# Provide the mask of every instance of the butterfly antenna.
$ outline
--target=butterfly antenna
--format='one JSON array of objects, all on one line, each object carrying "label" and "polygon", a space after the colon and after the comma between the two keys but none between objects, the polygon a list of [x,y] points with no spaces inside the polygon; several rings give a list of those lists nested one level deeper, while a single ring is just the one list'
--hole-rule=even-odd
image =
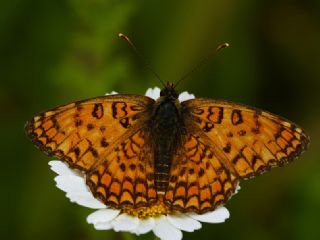
[{"label": "butterfly antenna", "polygon": [[206,63],[207,63],[210,58],[214,55],[221,50],[229,47],[230,45],[228,43],[224,43],[220,45],[219,45],[214,52],[210,54],[204,58],[197,64],[188,72],[181,78],[178,80],[174,86],[174,88],[176,88],[180,82],[187,78],[195,72]]},{"label": "butterfly antenna", "polygon": [[138,50],[131,40],[130,41],[129,37],[121,33],[119,33],[118,36],[122,39],[126,41],[133,49],[136,54],[140,59],[143,63],[147,69],[149,69],[153,74],[160,82],[163,86],[164,87],[166,86],[159,76],[153,69],[150,64],[143,56]]}]

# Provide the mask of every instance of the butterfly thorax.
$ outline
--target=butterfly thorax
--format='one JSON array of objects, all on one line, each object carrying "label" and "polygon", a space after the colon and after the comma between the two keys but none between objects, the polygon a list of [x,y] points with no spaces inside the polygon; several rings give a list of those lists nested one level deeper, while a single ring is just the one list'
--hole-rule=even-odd
[{"label": "butterfly thorax", "polygon": [[155,187],[158,193],[164,192],[167,188],[169,180],[170,170],[172,162],[172,157],[179,146],[181,140],[181,134],[183,127],[183,121],[181,117],[180,108],[180,104],[177,98],[178,94],[174,90],[170,89],[165,89],[161,91],[168,91],[159,98],[153,112],[153,116],[150,125],[152,128],[152,139],[154,142],[155,156],[155,160],[154,164],[155,168]]}]

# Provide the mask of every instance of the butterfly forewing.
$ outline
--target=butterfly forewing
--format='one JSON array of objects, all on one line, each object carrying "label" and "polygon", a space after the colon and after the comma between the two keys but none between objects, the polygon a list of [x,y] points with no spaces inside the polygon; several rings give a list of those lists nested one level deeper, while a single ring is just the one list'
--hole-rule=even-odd
[{"label": "butterfly forewing", "polygon": [[243,178],[247,178],[258,175],[266,171],[272,167],[281,166],[289,162],[302,153],[308,145],[309,138],[304,131],[293,123],[285,119],[270,113],[246,106],[225,101],[205,99],[195,99],[181,103],[187,108],[192,120],[199,130],[203,132],[210,141],[215,152],[221,160],[231,165],[230,171],[235,171],[236,176]]},{"label": "butterfly forewing", "polygon": [[37,116],[27,123],[26,128],[27,133],[35,144],[42,150],[50,155],[54,155],[63,160],[69,163],[71,167],[77,168],[83,170],[88,170],[100,160],[103,160],[104,154],[113,147],[112,145],[125,133],[133,128],[139,120],[139,116],[146,111],[146,106],[154,101],[149,98],[141,96],[125,95],[115,95],[113,96],[107,96],[76,102],[52,109]]}]

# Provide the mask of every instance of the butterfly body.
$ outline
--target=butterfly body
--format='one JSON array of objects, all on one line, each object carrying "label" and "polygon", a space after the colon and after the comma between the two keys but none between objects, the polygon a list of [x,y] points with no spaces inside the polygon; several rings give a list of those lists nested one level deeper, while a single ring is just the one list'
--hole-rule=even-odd
[{"label": "butterfly body", "polygon": [[168,84],[160,93],[160,97],[155,100],[145,96],[120,94],[94,98],[63,105],[37,115],[26,124],[26,132],[36,146],[49,155],[53,155],[68,163],[70,167],[81,170],[86,178],[86,182],[94,196],[108,206],[119,209],[136,209],[147,208],[159,203],[172,211],[204,213],[210,211],[227,202],[235,192],[240,180],[257,176],[273,167],[285,165],[299,156],[306,148],[309,142],[309,136],[297,125],[277,115],[248,106],[227,101],[201,98],[191,99],[180,102],[173,84]]},{"label": "butterfly body", "polygon": [[170,171],[172,162],[172,158],[177,148],[181,147],[182,140],[185,131],[184,126],[184,120],[182,116],[180,103],[177,98],[178,94],[174,90],[164,89],[162,96],[158,99],[156,103],[152,104],[154,109],[153,115],[149,121],[151,136],[150,141],[152,141],[154,146],[155,166],[155,187],[158,193],[164,193],[167,188],[170,175]]}]

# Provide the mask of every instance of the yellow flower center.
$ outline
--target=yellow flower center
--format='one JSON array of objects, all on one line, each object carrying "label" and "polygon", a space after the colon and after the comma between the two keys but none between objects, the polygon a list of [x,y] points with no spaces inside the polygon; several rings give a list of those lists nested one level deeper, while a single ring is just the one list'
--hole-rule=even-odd
[{"label": "yellow flower center", "polygon": [[122,208],[122,212],[127,214],[130,215],[137,217],[141,219],[146,219],[152,217],[152,218],[161,216],[162,215],[166,215],[170,213],[171,212],[169,208],[162,202],[159,201],[153,205],[145,207],[134,208],[130,207],[126,207]]}]

